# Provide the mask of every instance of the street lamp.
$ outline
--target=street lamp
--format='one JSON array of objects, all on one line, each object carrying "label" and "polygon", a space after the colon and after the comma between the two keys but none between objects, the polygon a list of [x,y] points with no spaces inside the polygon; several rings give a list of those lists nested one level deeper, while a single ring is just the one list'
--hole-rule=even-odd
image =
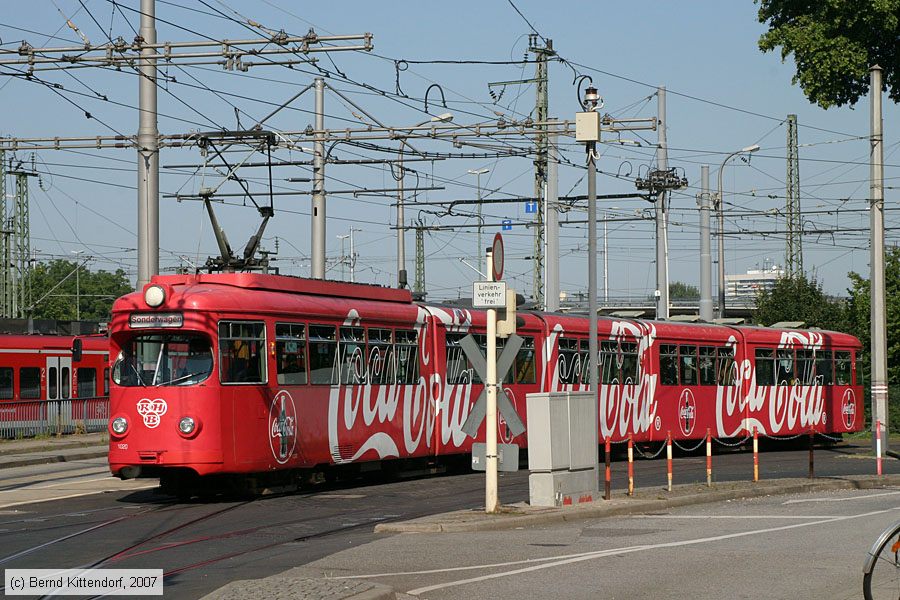
[{"label": "street lamp", "polygon": [[729,154],[721,164],[718,175],[718,192],[716,198],[716,207],[718,215],[718,246],[717,250],[718,254],[718,306],[719,318],[724,318],[725,314],[725,272],[724,249],[724,224],[723,201],[723,173],[726,163],[735,156],[744,153],[752,153],[757,151],[761,148],[757,143]]},{"label": "street lamp", "polygon": [[76,321],[80,321],[80,265],[79,261],[80,257],[79,255],[84,251],[82,250],[71,251],[76,257]]},{"label": "street lamp", "polygon": [[479,271],[486,272],[486,269],[482,268],[482,264],[484,255],[484,248],[482,245],[482,226],[483,222],[482,215],[480,176],[491,171],[487,168],[469,169],[468,174],[476,175],[477,195],[477,217],[479,221],[477,229],[477,247],[476,258],[478,262]]}]

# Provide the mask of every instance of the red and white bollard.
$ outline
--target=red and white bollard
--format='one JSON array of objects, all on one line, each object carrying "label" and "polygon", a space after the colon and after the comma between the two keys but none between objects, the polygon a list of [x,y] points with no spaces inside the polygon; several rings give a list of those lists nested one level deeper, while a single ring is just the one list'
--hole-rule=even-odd
[{"label": "red and white bollard", "polygon": [[753,481],[758,483],[759,477],[758,450],[758,440],[757,429],[758,428],[754,427],[753,432]]},{"label": "red and white bollard", "polygon": [[628,489],[627,496],[634,496],[634,482],[633,459],[633,440],[631,435],[629,435],[627,445],[628,474]]},{"label": "red and white bollard", "polygon": [[605,453],[605,489],[604,500],[611,500],[611,446],[610,439],[606,438],[604,447]]},{"label": "red and white bollard", "polygon": [[882,476],[882,451],[881,428],[881,424],[880,420],[876,420],[876,463],[877,475]]},{"label": "red and white bollard", "polygon": [[712,470],[711,447],[711,433],[709,428],[707,429],[706,444],[706,466],[707,486],[711,488]]},{"label": "red and white bollard", "polygon": [[667,458],[667,469],[668,491],[671,492],[672,490],[673,473],[672,452],[672,442],[671,431],[668,431],[667,436],[666,444]]}]

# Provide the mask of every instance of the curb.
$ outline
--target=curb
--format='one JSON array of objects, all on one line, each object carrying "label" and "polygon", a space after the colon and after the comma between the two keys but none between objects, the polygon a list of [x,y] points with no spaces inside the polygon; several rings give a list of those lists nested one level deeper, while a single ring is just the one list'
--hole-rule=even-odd
[{"label": "curb", "polygon": [[25,447],[13,448],[5,448],[0,443],[0,458],[6,456],[46,452],[52,452],[71,449],[84,448],[91,448],[101,446],[108,446],[109,442],[108,439],[98,439],[92,440],[62,440],[55,443],[51,441],[29,445]]},{"label": "curb", "polygon": [[[409,521],[377,524],[374,529],[375,533],[452,533],[505,530],[544,524],[569,522],[587,519],[647,513],[685,506],[775,495],[854,489],[874,489],[900,485],[900,475],[824,478],[812,481],[791,479],[773,480],[755,484],[741,484],[733,489],[700,488],[695,484],[680,486],[682,494],[669,497],[659,495],[655,498],[631,499],[625,497],[562,508],[548,507],[535,508],[520,504],[504,507],[500,514],[490,515],[477,510],[459,511]],[[697,491],[689,492],[692,487]]]},{"label": "curb", "polygon": [[0,457],[0,470],[10,468],[43,464],[70,462],[81,460],[104,457],[108,455],[108,448],[104,446],[103,449],[87,450],[83,452],[76,452],[69,454],[53,454],[33,455],[25,458],[6,460]]}]

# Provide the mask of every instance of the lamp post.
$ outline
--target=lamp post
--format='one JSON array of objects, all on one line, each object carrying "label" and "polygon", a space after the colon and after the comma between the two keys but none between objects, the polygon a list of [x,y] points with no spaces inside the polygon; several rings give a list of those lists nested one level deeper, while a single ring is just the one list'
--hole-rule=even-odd
[{"label": "lamp post", "polygon": [[468,174],[476,175],[477,195],[477,217],[479,221],[477,229],[477,250],[476,255],[478,262],[478,267],[479,271],[486,272],[483,266],[484,247],[482,245],[482,226],[483,222],[482,215],[482,211],[480,179],[481,175],[489,173],[491,169],[485,168],[478,169],[468,169]]},{"label": "lamp post", "polygon": [[71,251],[76,257],[76,321],[80,321],[80,267],[81,265],[79,261],[80,257],[79,255],[84,251],[82,250]]},{"label": "lamp post", "polygon": [[718,221],[718,306],[719,318],[724,318],[725,314],[725,272],[724,249],[724,223],[723,200],[723,173],[726,163],[735,156],[744,153],[750,153],[758,151],[761,147],[757,144],[755,144],[736,151],[728,155],[722,163],[719,170],[718,177],[718,190],[716,198],[716,206]]}]

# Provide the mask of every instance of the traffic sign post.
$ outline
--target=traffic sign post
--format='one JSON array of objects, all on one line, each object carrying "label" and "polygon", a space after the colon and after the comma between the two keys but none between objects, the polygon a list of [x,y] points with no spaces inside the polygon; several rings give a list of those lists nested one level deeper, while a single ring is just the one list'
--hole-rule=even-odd
[{"label": "traffic sign post", "polygon": [[[486,403],[486,488],[485,493],[486,513],[497,513],[499,509],[498,478],[497,425],[496,352],[496,324],[497,320],[495,308],[489,308],[487,312],[487,321],[486,334],[487,340],[485,385],[487,390]],[[488,252],[486,264],[491,265],[489,272],[489,281],[502,278],[503,264],[503,252],[502,237],[496,233],[492,250]],[[499,260],[494,254],[498,249],[499,245]]]}]

